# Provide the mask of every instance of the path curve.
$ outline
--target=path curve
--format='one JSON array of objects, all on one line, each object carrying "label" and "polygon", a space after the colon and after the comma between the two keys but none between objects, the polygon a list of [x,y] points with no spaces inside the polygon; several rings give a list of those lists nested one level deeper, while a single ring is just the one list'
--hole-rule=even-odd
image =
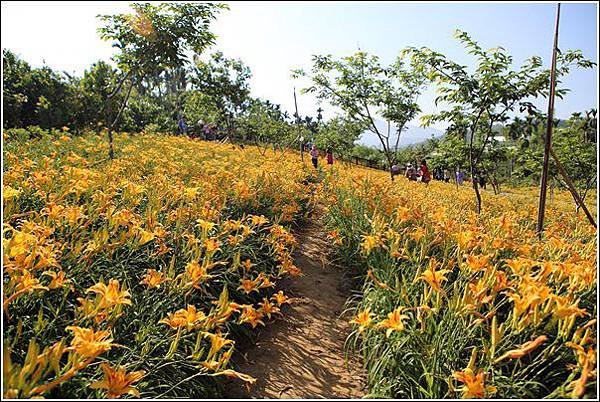
[{"label": "path curve", "polygon": [[347,293],[342,281],[342,273],[325,260],[329,246],[322,226],[315,220],[294,233],[299,245],[294,253],[295,264],[303,270],[304,276],[286,280],[283,284],[285,294],[295,299],[292,304],[283,308],[283,315],[275,321],[271,321],[258,335],[256,344],[251,346],[236,361],[239,371],[250,375],[258,379],[249,392],[236,381],[225,388],[226,398],[359,398],[364,395],[365,377],[357,359],[345,360],[344,343],[350,331],[347,317],[341,318]]}]

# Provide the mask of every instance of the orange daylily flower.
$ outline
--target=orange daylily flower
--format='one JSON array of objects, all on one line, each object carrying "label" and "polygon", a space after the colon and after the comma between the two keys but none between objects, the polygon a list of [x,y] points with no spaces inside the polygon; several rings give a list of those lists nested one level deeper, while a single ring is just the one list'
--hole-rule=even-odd
[{"label": "orange daylily flower", "polygon": [[265,224],[269,222],[269,220],[262,215],[259,216],[253,215],[249,217],[253,225],[258,226]]},{"label": "orange daylily flower", "polygon": [[205,240],[204,245],[206,249],[207,253],[209,253],[213,252],[217,250],[221,250],[220,247],[220,243],[217,239],[213,238],[210,238]]},{"label": "orange daylily flower", "polygon": [[465,260],[465,265],[473,272],[485,271],[489,266],[491,255],[478,255],[480,256],[472,255],[467,255],[466,262]]},{"label": "orange daylily flower", "polygon": [[205,332],[203,336],[209,337],[211,341],[211,348],[208,353],[206,360],[210,360],[214,356],[225,346],[231,344],[236,343],[232,340],[227,339],[221,336],[221,334],[214,334],[209,332]]},{"label": "orange daylily flower", "polygon": [[163,283],[169,280],[164,273],[156,271],[155,269],[148,269],[146,274],[143,279],[140,283],[146,285],[150,288],[158,288]]},{"label": "orange daylily flower", "polygon": [[103,309],[118,305],[124,304],[131,305],[130,294],[127,290],[121,290],[118,280],[111,279],[108,285],[102,283],[98,283],[87,289],[86,293],[94,293],[101,296],[101,298],[98,308]]},{"label": "orange daylily flower", "polygon": [[586,310],[578,307],[578,303],[577,301],[569,305],[569,301],[567,297],[554,296],[553,298],[556,304],[552,311],[555,317],[562,319],[573,317],[582,317],[588,314]]},{"label": "orange daylily flower", "polygon": [[140,380],[146,374],[143,370],[127,373],[124,366],[119,366],[116,370],[106,363],[102,363],[101,368],[104,373],[104,380],[93,382],[89,387],[93,389],[106,389],[107,393],[107,398],[117,398],[124,394],[129,394],[139,398],[139,391],[130,385]]},{"label": "orange daylily flower", "polygon": [[253,326],[251,327],[255,329],[258,324],[265,325],[261,319],[263,315],[261,311],[256,309],[250,305],[244,305],[240,318],[240,323],[249,323]]},{"label": "orange daylily flower", "polygon": [[194,261],[187,264],[185,270],[185,275],[188,280],[183,286],[192,286],[195,288],[200,288],[200,283],[208,279],[212,278],[212,275],[208,274],[208,269],[203,265],[198,264],[198,262]]},{"label": "orange daylily flower", "polygon": [[284,295],[283,291],[280,291],[270,297],[276,301],[278,306],[281,307],[282,304],[287,303],[289,304],[289,299]]},{"label": "orange daylily flower", "polygon": [[241,285],[236,289],[240,290],[244,290],[245,293],[248,294],[254,291],[258,291],[258,284],[259,280],[257,281],[258,278],[254,280],[246,279],[242,279],[241,281]]},{"label": "orange daylily flower", "polygon": [[66,330],[71,331],[74,336],[70,348],[83,357],[95,357],[109,350],[113,346],[109,331],[100,330],[96,331],[93,329],[83,328],[75,326],[67,326]]},{"label": "orange daylily flower", "polygon": [[343,244],[343,241],[340,235],[338,230],[333,230],[328,233],[327,238],[332,241],[334,245],[339,245]]},{"label": "orange daylily flower", "polygon": [[365,255],[369,255],[372,250],[382,244],[381,238],[379,236],[369,235],[365,235],[361,237],[363,237],[363,241],[361,244],[362,250],[367,254]]},{"label": "orange daylily flower", "polygon": [[256,265],[254,264],[252,264],[250,259],[249,258],[245,260],[243,264],[242,264],[246,272],[249,273],[251,270],[252,266]]},{"label": "orange daylily flower", "polygon": [[206,319],[205,315],[202,311],[198,311],[194,305],[188,305],[186,309],[179,310],[174,313],[169,313],[167,318],[162,319],[159,322],[167,325],[174,329],[185,327],[188,329],[192,329],[199,323]]},{"label": "orange daylily flower", "polygon": [[44,290],[48,290],[48,288],[41,285],[38,279],[31,274],[29,270],[23,268],[22,275],[18,278],[18,282],[15,288],[16,293],[21,292],[27,292],[32,291],[38,289]]},{"label": "orange daylily flower", "polygon": [[265,277],[262,278],[262,282],[259,286],[259,289],[273,287],[276,285],[272,282],[271,282],[270,278],[265,276]]},{"label": "orange daylily flower", "polygon": [[259,304],[261,306],[260,310],[263,314],[268,316],[268,318],[271,318],[271,314],[278,313],[280,309],[270,302],[267,298],[263,298],[263,302]]},{"label": "orange daylily flower", "polygon": [[389,337],[393,331],[403,331],[405,328],[403,321],[409,318],[407,315],[401,314],[403,308],[399,307],[392,312],[388,313],[388,318],[376,325],[382,328],[387,328],[386,333],[386,337]]},{"label": "orange daylily flower", "polygon": [[453,372],[452,376],[465,385],[460,388],[463,398],[484,398],[488,394],[493,394],[498,390],[493,386],[485,386],[484,379],[485,381],[485,374],[480,370],[476,375],[470,367],[462,371]]},{"label": "orange daylily flower", "polygon": [[359,333],[361,333],[369,327],[370,327],[373,321],[372,318],[374,314],[370,312],[370,308],[367,308],[367,309],[360,312],[350,321],[350,323],[359,325]]},{"label": "orange daylily flower", "polygon": [[447,281],[446,274],[452,271],[446,269],[440,270],[436,270],[437,261],[433,258],[431,258],[429,264],[428,269],[424,271],[422,275],[417,278],[423,280],[429,284],[435,291],[445,294],[445,292],[442,287],[443,282]]},{"label": "orange daylily flower", "polygon": [[43,274],[49,276],[52,278],[51,282],[48,286],[49,289],[55,289],[60,288],[72,282],[71,281],[71,280],[66,278],[65,273],[64,271],[59,271],[58,273],[53,271],[47,271]]},{"label": "orange daylily flower", "polygon": [[216,224],[213,222],[207,221],[203,219],[198,219],[197,222],[197,226],[199,226],[202,230],[204,233],[208,233]]}]

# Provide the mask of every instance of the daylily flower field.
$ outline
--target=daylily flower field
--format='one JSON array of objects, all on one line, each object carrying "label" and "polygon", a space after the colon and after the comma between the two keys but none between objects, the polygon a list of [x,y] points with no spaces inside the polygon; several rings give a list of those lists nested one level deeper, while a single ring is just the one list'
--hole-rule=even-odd
[{"label": "daylily flower field", "polygon": [[219,397],[226,376],[252,385],[255,379],[237,370],[231,359],[239,342],[277,315],[289,299],[279,285],[282,278],[303,275],[292,256],[296,241],[291,231],[314,206],[321,203],[332,251],[331,260],[355,276],[358,290],[348,301],[348,317],[354,328],[347,341],[348,350],[361,354],[367,371],[369,396],[394,398],[567,397],[595,397],[597,336],[596,233],[581,214],[576,217],[569,193],[556,192],[550,200],[544,241],[535,236],[537,197],[536,189],[505,189],[502,195],[483,192],[483,214],[476,215],[472,189],[434,181],[428,185],[401,179],[391,182],[387,173],[339,164],[316,171],[291,151],[260,153],[257,149],[170,136],[117,134],[115,141],[116,159],[109,162],[105,137],[90,134],[77,138],[66,133],[27,141],[5,138],[3,184],[4,398],[181,397]]},{"label": "daylily flower field", "polygon": [[306,174],[294,167],[295,161],[258,158],[259,152],[172,137],[118,136],[120,155],[112,164],[106,161],[107,148],[103,137],[71,137],[66,134],[57,139],[47,138],[25,143],[8,142],[6,146],[3,195],[4,317],[4,396],[12,398],[33,397],[115,397],[127,394],[144,397],[218,395],[217,376],[237,377],[252,384],[254,379],[232,370],[228,363],[234,349],[234,340],[267,321],[287,301],[284,292],[274,290],[279,277],[302,274],[289,256],[295,241],[286,226],[312,203],[310,190],[302,182]]},{"label": "daylily flower field", "polygon": [[355,298],[353,323],[356,330],[347,343],[362,354],[369,378],[371,396],[398,398],[489,397],[511,398],[573,397],[595,396],[597,334],[596,231],[583,216],[575,216],[572,199],[568,193],[555,194],[549,204],[544,241],[539,241],[535,231],[538,199],[536,189],[509,189],[499,197],[484,191],[484,212],[476,215],[473,190],[466,186],[459,188],[450,183],[431,182],[428,187],[420,183],[403,180],[391,185],[388,177],[353,169],[328,183],[324,189],[331,240],[338,245],[340,264],[366,278],[360,297]]}]

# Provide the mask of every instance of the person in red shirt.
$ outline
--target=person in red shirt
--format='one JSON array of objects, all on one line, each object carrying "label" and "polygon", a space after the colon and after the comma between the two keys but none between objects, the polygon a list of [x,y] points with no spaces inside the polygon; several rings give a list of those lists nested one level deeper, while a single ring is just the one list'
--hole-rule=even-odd
[{"label": "person in red shirt", "polygon": [[422,160],[419,172],[421,178],[421,182],[428,184],[431,179],[431,175],[428,169],[427,165],[426,160]]},{"label": "person in red shirt", "polygon": [[328,148],[326,152],[326,158],[328,166],[333,164],[333,156],[331,148]]}]

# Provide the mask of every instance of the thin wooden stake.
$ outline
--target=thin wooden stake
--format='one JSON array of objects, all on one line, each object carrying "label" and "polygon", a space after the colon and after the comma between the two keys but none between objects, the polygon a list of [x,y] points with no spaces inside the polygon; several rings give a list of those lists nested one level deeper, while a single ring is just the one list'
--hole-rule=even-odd
[{"label": "thin wooden stake", "polygon": [[[295,87],[294,88],[294,94],[295,110],[296,114],[295,119],[296,127],[297,125],[298,138],[300,138],[299,122],[299,118],[297,102]],[[302,139],[301,144],[301,159],[303,163],[304,161],[303,157],[304,153],[304,142]]]},{"label": "thin wooden stake", "polygon": [[553,125],[553,116],[555,95],[556,77],[556,57],[558,46],[558,36],[560,12],[560,3],[558,3],[557,8],[553,53],[552,53],[551,76],[548,110],[548,116],[545,141],[543,165],[540,188],[540,193],[537,225],[536,229],[539,237],[541,240],[543,230],[546,199],[548,172],[549,162]]}]

